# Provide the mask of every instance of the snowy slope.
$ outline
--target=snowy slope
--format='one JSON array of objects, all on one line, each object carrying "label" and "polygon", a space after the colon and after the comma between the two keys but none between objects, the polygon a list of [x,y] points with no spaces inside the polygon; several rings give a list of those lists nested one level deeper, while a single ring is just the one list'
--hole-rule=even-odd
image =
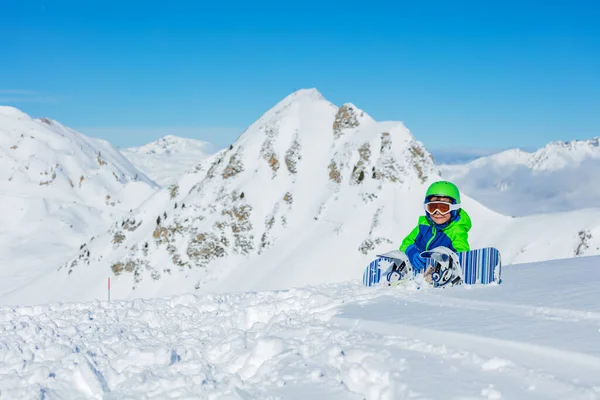
[{"label": "snowy slope", "polygon": [[60,303],[32,306],[0,307],[0,388],[3,398],[76,398],[99,399],[107,398],[300,399],[550,399],[591,400],[600,398],[600,297],[598,293],[600,260],[597,256],[504,268],[502,285],[441,289],[365,288],[355,281],[274,292],[186,295],[144,300],[79,303]]},{"label": "snowy slope", "polygon": [[0,211],[0,239],[3,244],[0,248],[0,293],[17,288],[45,270],[52,269],[76,253],[84,238],[88,238],[99,230],[105,230],[112,220],[119,218],[137,206],[158,189],[157,185],[134,167],[115,149],[105,141],[87,137],[49,119],[33,119],[13,107],[0,107]]},{"label": "snowy slope", "polygon": [[600,206],[600,190],[596,184],[597,176],[600,171],[600,137],[588,140],[551,143],[533,153],[526,152],[518,149],[508,150],[491,156],[483,157],[463,165],[440,165],[440,171],[444,177],[457,183],[464,192],[500,213],[517,216],[596,207]]},{"label": "snowy slope", "polygon": [[198,140],[168,135],[154,142],[138,147],[121,149],[121,153],[139,169],[152,179],[161,185],[166,186],[176,183],[184,173],[196,166],[214,152],[211,145],[206,142]]},{"label": "snowy slope", "polygon": [[[214,155],[184,175],[178,183],[159,192],[133,213],[114,223],[109,231],[85,243],[77,257],[62,265],[59,273],[46,277],[54,283],[49,290],[44,280],[29,288],[27,295],[19,291],[1,300],[6,303],[17,298],[77,300],[100,298],[104,295],[106,277],[112,275],[115,298],[166,295],[198,290],[241,291],[287,288],[319,283],[344,281],[361,275],[365,264],[378,252],[396,248],[415,225],[422,210],[422,201],[427,184],[440,178],[429,154],[400,122],[377,122],[350,103],[337,108],[314,90],[301,90],[287,97],[250,126],[234,145]],[[600,254],[600,210],[584,211],[513,218],[496,213],[465,195],[462,203],[472,218],[471,246],[497,246],[506,264]]]},{"label": "snowy slope", "polygon": [[[234,145],[218,153],[184,176],[179,183],[162,191],[126,220],[117,222],[109,233],[87,244],[77,259],[62,268],[76,277],[98,271],[104,276],[111,270],[125,279],[133,276],[135,281],[167,281],[176,275],[187,281],[186,287],[204,286],[203,275],[212,280],[214,271],[220,272],[250,258],[256,259],[273,249],[277,253],[279,246],[299,245],[302,240],[311,241],[311,252],[302,260],[309,265],[322,252],[331,249],[346,253],[344,260],[349,264],[359,256],[365,256],[380,244],[390,245],[397,232],[414,224],[421,205],[411,190],[422,191],[430,178],[436,174],[431,157],[402,124],[397,122],[377,122],[353,105],[334,106],[314,90],[301,90],[285,98],[247,129]],[[185,278],[188,273],[201,274],[193,280]],[[395,219],[399,226],[389,223]]]}]

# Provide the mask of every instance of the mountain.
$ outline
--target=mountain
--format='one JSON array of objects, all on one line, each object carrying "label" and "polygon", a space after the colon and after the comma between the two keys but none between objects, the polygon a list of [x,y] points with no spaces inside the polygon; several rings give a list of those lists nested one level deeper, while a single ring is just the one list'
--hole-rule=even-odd
[{"label": "mountain", "polygon": [[[30,287],[47,298],[91,299],[105,297],[105,281],[111,275],[114,298],[166,295],[192,291],[243,291],[287,288],[327,282],[357,279],[376,253],[395,248],[417,223],[426,187],[440,177],[431,156],[401,122],[378,122],[351,103],[336,106],[327,101],[318,91],[306,89],[293,93],[268,111],[246,130],[232,146],[213,155],[182,176],[178,182],[158,192],[136,210],[114,223],[108,231],[85,242],[77,257],[62,265],[52,279],[52,290]],[[472,218],[471,245],[475,247],[495,246],[500,249],[505,264],[600,254],[600,210],[512,218],[493,211],[464,194],[463,205]]]},{"label": "mountain", "polygon": [[3,245],[0,251],[0,293],[16,288],[75,254],[83,239],[102,229],[106,229],[112,220],[120,218],[138,205],[158,189],[157,185],[132,165],[106,141],[90,138],[47,118],[33,119],[16,108],[0,106],[0,211],[0,235]]},{"label": "mountain", "polygon": [[212,146],[208,143],[203,141],[193,139],[183,138],[171,135],[167,135],[151,143],[138,147],[121,149],[121,153],[139,169],[162,186],[167,186],[174,183],[186,172],[194,167],[210,155],[214,153]]},{"label": "mountain", "polygon": [[105,296],[98,301],[0,307],[0,390],[4,399],[139,399],[143,398],[196,399],[532,399],[594,400],[600,398],[600,295],[599,256],[504,268],[502,284],[483,287],[436,289],[403,287],[389,288],[365,288],[357,281],[278,291],[216,294],[182,294],[170,297],[107,302]]},{"label": "mountain", "polygon": [[[357,256],[367,257],[377,247],[394,245],[391,241],[415,223],[422,202],[411,191],[420,193],[436,172],[430,155],[402,124],[397,122],[378,122],[350,103],[338,107],[328,102],[317,90],[301,90],[285,98],[250,126],[232,146],[217,153],[184,175],[177,184],[161,191],[128,217],[115,223],[110,231],[86,244],[78,257],[60,270],[69,271],[74,279],[84,273],[88,279],[101,279],[89,274],[94,270],[104,277],[108,273],[114,273],[124,280],[133,278],[134,282],[126,284],[124,288],[139,287],[141,282],[166,284],[170,279],[186,279],[188,288],[203,287],[227,271],[235,271],[235,266],[248,260],[268,257],[282,247],[294,251],[310,246],[310,253],[297,260],[287,259],[293,264],[300,263],[305,270],[314,256],[326,252],[337,252],[349,264],[355,262]],[[180,285],[171,285],[173,291],[181,290]],[[281,254],[275,264],[283,261]],[[323,280],[328,276],[320,271]]]},{"label": "mountain", "polygon": [[553,142],[534,152],[528,152],[517,149],[513,149],[489,156],[483,157],[462,165],[440,165],[440,171],[444,177],[457,183],[464,192],[493,209],[501,213],[518,216],[542,213],[558,212],[596,207],[600,204],[600,188],[595,184],[597,175],[600,171],[600,137],[587,140],[560,142]]}]

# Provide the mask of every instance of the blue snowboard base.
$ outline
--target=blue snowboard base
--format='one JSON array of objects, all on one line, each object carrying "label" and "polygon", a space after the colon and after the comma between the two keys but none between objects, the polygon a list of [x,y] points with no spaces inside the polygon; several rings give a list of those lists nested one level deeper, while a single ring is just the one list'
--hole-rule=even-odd
[{"label": "blue snowboard base", "polygon": [[[472,285],[483,285],[493,283],[501,283],[501,256],[498,249],[490,247],[475,249],[465,252],[456,253],[458,257],[463,278],[461,284]],[[380,284],[381,279],[386,279],[384,275],[385,269],[391,263],[398,259],[396,259],[380,255],[376,259],[371,262],[366,268],[363,274],[363,284],[366,286],[375,286]],[[434,261],[428,258],[427,267],[433,266]]]}]

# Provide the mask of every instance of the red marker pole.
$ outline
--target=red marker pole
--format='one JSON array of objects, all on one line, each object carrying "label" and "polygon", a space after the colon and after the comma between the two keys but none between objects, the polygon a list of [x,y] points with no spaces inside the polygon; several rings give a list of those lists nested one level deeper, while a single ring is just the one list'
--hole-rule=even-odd
[{"label": "red marker pole", "polygon": [[110,302],[110,277],[108,277],[108,302]]}]

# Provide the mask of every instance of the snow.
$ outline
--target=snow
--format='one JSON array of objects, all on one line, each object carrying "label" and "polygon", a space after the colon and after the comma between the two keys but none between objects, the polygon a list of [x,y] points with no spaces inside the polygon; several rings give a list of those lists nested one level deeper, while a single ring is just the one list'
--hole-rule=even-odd
[{"label": "snow", "polygon": [[107,141],[87,137],[48,118],[34,119],[14,108],[0,106],[0,233],[0,240],[3,244],[0,251],[0,295],[28,287],[29,283],[50,272],[55,273],[57,266],[76,255],[83,238],[88,238],[101,230],[105,230],[115,218],[119,218],[138,206],[159,189],[158,185],[138,170]]},{"label": "snow", "polygon": [[[61,266],[59,273],[52,278],[52,289],[42,289],[33,285],[23,292],[12,295],[39,300],[42,293],[46,300],[89,300],[98,297],[99,284],[109,274],[116,279],[119,297],[173,294],[173,290],[211,289],[220,279],[246,265],[255,267],[255,276],[264,275],[285,261],[290,280],[281,285],[316,283],[309,280],[318,265],[315,261],[327,251],[347,251],[341,263],[360,268],[378,245],[393,246],[391,239],[413,226],[422,207],[419,193],[436,175],[435,166],[421,143],[415,140],[406,127],[398,122],[376,122],[363,111],[348,103],[338,107],[325,100],[317,91],[307,90],[295,93],[285,98],[250,126],[232,146],[217,153],[183,175],[176,184],[162,190],[127,216],[114,222],[110,229],[84,242],[79,254]],[[338,268],[318,277],[322,281],[346,275]]]},{"label": "snow", "polygon": [[[376,121],[352,103],[335,106],[314,89],[304,89],[287,96],[253,123],[231,147],[208,155],[205,144],[169,136],[141,148],[118,151],[106,142],[89,138],[48,119],[35,120],[14,108],[0,107],[0,222],[0,367],[0,398],[204,398],[451,399],[600,399],[600,298],[598,293],[600,258],[600,208],[579,209],[564,196],[558,200],[565,208],[545,211],[544,191],[526,191],[551,180],[581,197],[592,174],[599,141],[557,142],[533,154],[512,150],[463,165],[438,167],[427,150],[400,121]],[[473,221],[471,247],[496,246],[504,263],[502,284],[443,289],[365,288],[359,282],[365,267],[375,254],[395,249],[417,222],[427,185],[453,173],[463,192],[463,204]],[[520,218],[497,212],[495,203],[482,200],[478,177],[499,176],[510,175],[497,188],[530,211]],[[107,280],[110,276],[112,301],[108,303]]]},{"label": "snow", "polygon": [[493,155],[480,158],[465,164],[440,165],[441,174],[446,178],[457,183],[463,192],[496,211],[504,214],[519,216],[594,208],[600,204],[600,190],[595,183],[600,166],[600,138],[566,142],[553,142],[532,153],[516,149],[507,150]]},{"label": "snow", "polygon": [[[426,187],[441,176],[428,151],[401,122],[390,121],[378,122],[350,102],[337,107],[325,99],[318,91],[309,89],[296,92],[283,99],[248,128],[233,145],[214,154],[183,174],[176,183],[160,190],[136,209],[113,222],[109,228],[80,241],[81,250],[56,267],[58,271],[0,297],[0,302],[26,304],[55,301],[85,301],[103,298],[107,276],[113,278],[115,299],[165,296],[186,293],[277,290],[344,281],[362,274],[362,269],[377,253],[397,249],[402,239],[416,226]],[[496,246],[500,251],[505,265],[600,254],[600,209],[538,214],[517,218],[497,213],[465,192],[462,203],[474,222],[470,237],[472,247]],[[520,156],[510,152],[495,158],[509,162]]]},{"label": "snow", "polygon": [[441,289],[365,288],[358,279],[286,290],[256,292],[183,294],[160,298],[0,307],[0,392],[6,398],[196,398],[219,399],[260,398],[396,399],[411,398],[486,399],[515,398],[540,399],[600,399],[600,299],[597,291],[600,256],[504,267],[502,284]]},{"label": "snow", "polygon": [[139,169],[156,182],[165,187],[177,182],[180,177],[200,163],[215,152],[210,144],[204,141],[179,137],[172,135],[167,135],[155,141],[139,147],[120,149],[121,153]]}]

